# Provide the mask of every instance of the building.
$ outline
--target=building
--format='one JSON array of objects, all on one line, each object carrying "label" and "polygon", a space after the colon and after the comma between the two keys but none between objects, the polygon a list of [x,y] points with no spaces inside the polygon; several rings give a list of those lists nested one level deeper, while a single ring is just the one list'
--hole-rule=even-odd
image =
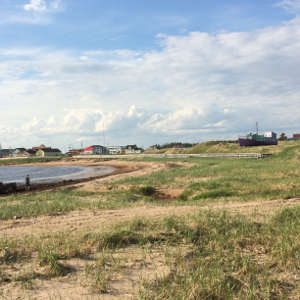
[{"label": "building", "polygon": [[27,149],[26,152],[27,152],[29,156],[35,156],[37,151],[32,149]]},{"label": "building", "polygon": [[51,148],[52,147],[48,147],[43,144],[39,145],[41,146],[32,147],[32,150],[37,151],[41,149]]},{"label": "building", "polygon": [[243,136],[239,137],[239,143],[241,147],[259,146],[268,145],[278,145],[277,134],[273,132],[266,132],[263,134],[257,134],[259,133],[254,134],[250,133],[245,136]]},{"label": "building", "polygon": [[0,149],[0,158],[3,158],[12,157],[13,153],[13,149]]},{"label": "building", "polygon": [[137,145],[126,145],[122,151],[122,153],[129,154],[133,154],[142,153],[144,150],[142,148],[138,148]]},{"label": "building", "polygon": [[42,148],[44,149],[40,149],[36,152],[36,156],[43,157],[53,157],[62,155],[61,151],[59,149],[55,148],[51,149],[53,148]]},{"label": "building", "polygon": [[122,146],[109,146],[107,147],[109,154],[114,155],[122,154],[122,150],[125,148]]},{"label": "building", "polygon": [[107,148],[103,146],[99,145],[94,145],[87,147],[81,151],[81,154],[85,155],[87,154],[94,155],[109,154],[109,152]]},{"label": "building", "polygon": [[293,134],[293,140],[300,140],[300,134]]},{"label": "building", "polygon": [[12,151],[12,156],[15,157],[27,157],[30,155],[27,152],[25,148],[17,148]]},{"label": "building", "polygon": [[84,150],[82,149],[70,149],[66,154],[66,155],[71,156],[81,155],[79,154]]}]

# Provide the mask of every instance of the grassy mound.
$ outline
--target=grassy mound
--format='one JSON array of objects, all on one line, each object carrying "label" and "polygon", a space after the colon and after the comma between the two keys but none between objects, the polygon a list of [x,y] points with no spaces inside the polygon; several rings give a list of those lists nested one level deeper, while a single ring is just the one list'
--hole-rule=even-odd
[{"label": "grassy mound", "polygon": [[277,146],[267,146],[245,147],[240,147],[238,143],[232,143],[221,141],[210,141],[208,142],[201,143],[185,151],[189,154],[214,153],[248,153],[252,152],[261,153],[267,153],[274,154],[279,153],[288,148],[299,146],[300,149],[300,141],[280,141]]}]

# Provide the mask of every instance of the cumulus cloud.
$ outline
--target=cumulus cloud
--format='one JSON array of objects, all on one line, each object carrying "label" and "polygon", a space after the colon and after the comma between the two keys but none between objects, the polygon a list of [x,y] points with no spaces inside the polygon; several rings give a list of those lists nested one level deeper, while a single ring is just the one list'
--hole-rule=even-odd
[{"label": "cumulus cloud", "polygon": [[45,0],[30,0],[30,2],[24,5],[24,9],[27,11],[33,10],[34,11],[45,11],[47,8]]},{"label": "cumulus cloud", "polygon": [[23,5],[14,7],[14,9],[7,11],[3,11],[0,16],[0,24],[21,23],[33,25],[47,25],[52,23],[55,14],[63,10],[62,0],[29,0]]},{"label": "cumulus cloud", "polygon": [[44,12],[49,11],[56,10],[60,7],[61,1],[59,0],[54,0],[46,2],[46,0],[30,0],[29,3],[25,4],[24,6],[24,10],[27,11]]},{"label": "cumulus cloud", "polygon": [[284,7],[283,8],[292,13],[294,13],[298,14],[300,11],[300,1],[298,0],[284,0],[280,2],[279,1],[278,6]]},{"label": "cumulus cloud", "polygon": [[300,24],[294,20],[275,27],[270,27],[250,32],[226,32],[214,34],[195,32],[178,36],[158,36],[161,46],[160,50],[139,52],[123,49],[111,51],[103,50],[76,52],[59,50],[35,49],[0,49],[0,98],[7,99],[4,110],[0,111],[2,126],[10,128],[10,132],[20,129],[27,139],[10,134],[17,147],[21,142],[44,141],[54,141],[59,145],[71,144],[75,141],[88,141],[92,143],[103,143],[103,134],[107,143],[115,144],[136,143],[147,145],[175,140],[189,141],[234,138],[253,129],[257,120],[262,129],[290,133],[297,130],[297,126],[300,122],[300,115],[296,113],[300,108]]}]

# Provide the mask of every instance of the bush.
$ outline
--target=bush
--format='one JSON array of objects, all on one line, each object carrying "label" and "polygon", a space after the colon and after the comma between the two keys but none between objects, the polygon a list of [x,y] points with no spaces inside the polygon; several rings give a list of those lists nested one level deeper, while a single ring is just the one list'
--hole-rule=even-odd
[{"label": "bush", "polygon": [[142,186],[144,187],[140,187],[139,190],[140,193],[145,196],[151,196],[155,194],[156,193],[156,189],[154,187],[150,186]]}]

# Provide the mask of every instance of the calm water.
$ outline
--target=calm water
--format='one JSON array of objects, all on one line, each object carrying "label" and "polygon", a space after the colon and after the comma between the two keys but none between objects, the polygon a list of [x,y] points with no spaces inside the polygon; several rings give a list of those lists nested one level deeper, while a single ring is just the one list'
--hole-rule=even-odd
[{"label": "calm water", "polygon": [[104,175],[108,174],[114,171],[114,168],[106,167],[90,167],[68,166],[42,167],[31,166],[2,166],[0,169],[0,182],[13,182],[24,183],[26,174],[30,175],[31,182],[50,182],[57,181],[65,179],[74,179]]}]

